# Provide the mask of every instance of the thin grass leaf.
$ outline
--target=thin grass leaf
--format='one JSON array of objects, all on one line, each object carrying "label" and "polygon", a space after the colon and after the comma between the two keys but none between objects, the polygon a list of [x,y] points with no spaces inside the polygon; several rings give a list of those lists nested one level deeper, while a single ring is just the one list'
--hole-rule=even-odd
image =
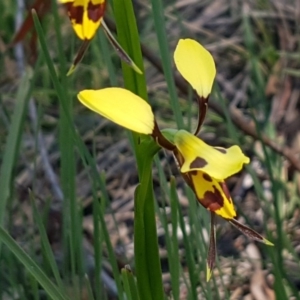
[{"label": "thin grass leaf", "polygon": [[[162,277],[158,247],[155,218],[155,210],[153,194],[152,177],[151,169],[153,156],[159,148],[152,140],[148,139],[148,141],[139,145],[140,137],[136,134],[132,134],[132,138],[137,162],[140,181],[140,185],[135,194],[135,211],[134,234],[135,259],[137,282],[139,293],[141,299],[155,299],[159,300],[164,298],[162,281]],[[124,0],[122,1],[114,0],[113,5],[119,42],[124,49],[137,64],[137,65],[142,66],[141,70],[143,71],[143,63],[138,33],[132,3],[130,0]],[[140,75],[135,72],[126,65],[122,64],[124,83],[125,81],[125,87],[146,100],[147,100],[147,88],[144,75]]]},{"label": "thin grass leaf", "polygon": [[84,278],[85,286],[87,290],[88,294],[88,300],[94,300],[94,297],[92,289],[89,278],[87,274],[85,274]]},{"label": "thin grass leaf", "polygon": [[171,211],[172,231],[172,235],[171,240],[173,252],[171,264],[172,264],[171,272],[172,270],[172,275],[171,279],[173,288],[172,289],[172,293],[175,300],[180,298],[180,265],[179,248],[177,234],[177,230],[179,226],[178,221],[178,213],[177,208],[175,203],[176,199],[174,194],[173,194],[175,190],[173,188],[172,191],[170,195],[171,203]]},{"label": "thin grass leaf", "polygon": [[134,238],[135,259],[137,282],[139,293],[141,299],[164,299],[163,291],[161,267],[158,249],[158,243],[156,230],[155,213],[152,178],[152,158],[159,148],[153,141],[142,143],[140,150],[144,155],[143,161],[138,161],[141,165],[141,173],[140,184],[135,195],[135,209]]},{"label": "thin grass leaf", "polygon": [[[101,52],[101,56],[108,71],[110,83],[111,86],[116,86],[118,85],[117,74],[116,69],[113,63],[112,58],[110,47],[104,32],[103,31],[99,31],[96,37],[100,44]],[[93,46],[92,47],[96,44],[95,43],[91,45]],[[99,51],[100,50],[96,51],[99,52]]]},{"label": "thin grass leaf", "polygon": [[[103,236],[106,243],[109,258],[112,268],[114,276],[118,291],[118,296],[120,300],[124,299],[124,295],[122,286],[119,273],[119,270],[115,255],[114,250],[110,241],[110,238],[109,233],[106,227],[103,211],[99,203],[98,197],[96,195],[92,195],[94,196],[93,203],[95,205],[94,209],[95,209],[98,215],[96,219],[96,220],[99,219],[100,221]],[[102,249],[100,248],[96,248],[97,250]],[[98,263],[99,264],[100,260]]]},{"label": "thin grass leaf", "polygon": [[[60,100],[59,103],[59,137],[61,176],[62,189],[64,194],[63,209],[63,234],[65,243],[69,238],[69,245],[65,244],[64,251],[65,258],[70,257],[72,277],[76,278],[79,272],[80,277],[84,276],[84,273],[82,246],[82,233],[79,208],[77,204],[75,192],[76,191],[75,178],[76,177],[75,162],[74,141],[72,135],[72,124],[70,127],[69,119],[70,117],[73,124],[73,103],[70,98],[67,89],[68,85],[66,75],[66,71],[67,65],[63,47],[63,39],[61,33],[61,22],[58,13],[57,1],[52,0],[52,11],[54,18],[54,26],[58,48],[59,70],[59,75],[60,83],[63,88],[56,90]],[[68,115],[66,115],[64,107],[67,107]]]},{"label": "thin grass leaf", "polygon": [[[159,253],[158,242],[156,228],[155,209],[153,189],[152,178],[151,178],[151,184],[147,183],[148,185],[148,190],[146,190],[145,204],[144,209],[145,233],[145,242],[147,265],[150,282],[151,291],[152,299],[158,299],[156,300],[164,299],[161,265]],[[145,187],[142,186],[147,182],[141,178],[141,189]],[[152,161],[147,172],[152,172]]]},{"label": "thin grass leaf", "polygon": [[39,285],[38,283],[33,276],[29,276],[29,280],[31,288],[30,291],[31,289],[31,294],[33,294],[33,299],[35,300],[39,300]]},{"label": "thin grass leaf", "polygon": [[127,278],[129,285],[131,293],[132,299],[135,300],[140,300],[140,298],[138,292],[136,280],[132,273],[132,272],[129,274],[127,274]]},{"label": "thin grass leaf", "polygon": [[[92,184],[93,202],[93,221],[94,237],[95,269],[95,282],[101,282],[101,278],[102,260],[102,239],[103,237],[101,231],[101,220],[100,216],[101,212],[98,196],[97,198],[98,189],[97,185],[94,183]],[[101,285],[99,284],[95,286],[95,296],[97,300],[100,299],[101,291],[100,289]],[[121,288],[119,291],[122,292]]]},{"label": "thin grass leaf", "polygon": [[15,256],[24,266],[29,273],[35,278],[44,289],[49,296],[53,299],[58,300],[68,300],[62,293],[59,288],[55,285],[53,283],[36,263],[26,253],[14,240],[3,228],[4,227],[0,226],[0,239],[2,242]]},{"label": "thin grass leaf", "polygon": [[130,288],[127,276],[128,276],[128,269],[127,271],[124,267],[121,271],[122,275],[122,281],[124,286],[124,290],[126,295],[126,297],[128,300],[132,300],[132,297]]},{"label": "thin grass leaf", "polygon": [[[10,127],[2,162],[0,173],[0,225],[4,226],[7,202],[11,195],[13,169],[15,165],[17,156],[19,151],[20,141],[21,136],[24,122],[24,114],[30,97],[32,81],[31,83],[32,75],[32,69],[27,69],[25,73],[22,78],[18,91],[16,98],[14,111]],[[0,254],[1,252],[1,241],[0,243]]]},{"label": "thin grass leaf", "polygon": [[[115,280],[118,292],[119,299],[123,299],[124,295],[123,294],[123,290],[122,285],[120,279],[118,265],[111,243],[108,231],[105,222],[103,209],[100,204],[97,192],[98,192],[99,188],[103,187],[103,182],[101,182],[101,179],[95,166],[96,164],[95,160],[93,160],[89,152],[83,144],[81,139],[77,136],[74,130],[74,138],[85,167],[87,169],[91,169],[90,179],[92,183],[93,201],[94,208],[96,212],[97,216],[95,219],[100,221],[101,229],[102,229],[101,234],[107,246],[107,250],[109,255],[109,259],[112,266],[113,275]],[[98,242],[100,243],[101,238]],[[97,255],[97,252],[94,253]]]},{"label": "thin grass leaf", "polygon": [[167,84],[170,97],[170,101],[171,105],[175,118],[178,128],[184,129],[184,125],[178,98],[175,84],[172,71],[172,67],[170,55],[170,50],[168,45],[168,41],[165,24],[164,15],[163,1],[159,0],[151,0],[153,13],[153,17],[156,33],[158,39],[161,58],[163,68]]},{"label": "thin grass leaf", "polygon": [[124,286],[124,288],[127,298],[127,300],[139,300],[139,298],[135,280],[131,270],[129,266],[126,265],[125,268],[122,269],[122,278]]},{"label": "thin grass leaf", "polygon": [[[61,84],[59,81],[49,53],[43,32],[40,24],[35,14],[33,14],[33,18],[38,35],[42,50],[55,90],[60,92],[57,93],[58,96],[67,121],[67,125],[70,130],[71,136],[75,143],[77,147],[85,168],[91,171],[91,180],[94,186],[93,188],[95,192],[100,185],[99,181],[99,176],[98,171],[96,168],[96,164],[80,138],[75,131],[73,125],[71,116],[70,118],[70,113],[64,99],[61,98],[64,92]],[[98,201],[98,197],[95,198],[95,203],[97,203],[97,210],[100,221],[104,239],[109,251],[110,256],[109,256],[113,269],[113,273],[116,283],[118,290],[119,299],[123,299],[123,291],[119,276],[117,263],[112,247],[108,232],[106,226],[104,218],[104,214],[99,205]],[[62,76],[66,76],[64,72]]]},{"label": "thin grass leaf", "polygon": [[215,213],[213,212],[211,212],[211,222],[209,248],[208,250],[207,261],[206,281],[208,282],[210,280],[215,263],[216,257],[216,245],[215,226]]},{"label": "thin grass leaf", "polygon": [[300,77],[300,71],[297,69],[286,68],[282,71],[286,74],[284,75],[290,75],[296,77]]},{"label": "thin grass leaf", "polygon": [[190,282],[191,286],[189,290],[190,297],[193,299],[197,299],[197,283],[195,275],[196,275],[195,265],[195,261],[193,255],[193,249],[186,231],[184,217],[183,219],[183,214],[180,208],[179,204],[179,200],[176,191],[176,187],[174,177],[172,177],[171,180],[171,189],[172,199],[176,205],[179,216],[179,222],[181,230],[183,234],[183,238],[185,247],[186,257],[189,275]]},{"label": "thin grass leaf", "polygon": [[143,57],[142,56],[138,32],[131,0],[113,0],[113,8],[114,14],[116,21],[117,33],[118,41],[122,47],[139,67],[143,74],[138,74],[131,68],[126,64],[122,62],[123,77],[124,79],[125,87],[135,93],[141,97],[146,100],[148,99],[147,94],[147,86],[144,73]]},{"label": "thin grass leaf", "polygon": [[64,291],[64,286],[61,278],[59,272],[57,265],[55,261],[55,258],[52,251],[43,222],[39,212],[38,212],[35,201],[34,195],[30,191],[30,195],[31,205],[33,209],[33,216],[36,223],[38,227],[41,238],[42,247],[44,248],[45,252],[45,258],[49,264],[51,268],[54,277],[56,281],[62,292]]},{"label": "thin grass leaf", "polygon": [[147,265],[145,233],[144,228],[145,228],[144,219],[144,199],[140,195],[140,184],[135,191],[135,200],[134,204],[135,208],[134,229],[134,242],[135,264],[135,271],[137,279],[137,283],[139,294],[141,298],[147,300],[151,300],[152,298],[151,296],[150,279]]},{"label": "thin grass leaf", "polygon": [[167,198],[170,199],[171,212],[172,234],[169,233],[168,219],[166,215],[165,205],[164,208],[164,213],[161,213],[160,208],[157,207],[157,213],[159,216],[164,227],[166,244],[167,248],[168,256],[168,263],[170,271],[171,278],[172,292],[172,296],[174,300],[179,300],[180,292],[179,294],[180,284],[180,262],[178,240],[177,236],[178,222],[178,215],[177,208],[175,202],[174,195],[170,191],[170,187],[167,181],[166,176],[162,167],[160,161],[156,155],[155,161],[158,172],[159,177],[160,187]]},{"label": "thin grass leaf", "polygon": [[[276,281],[275,288],[277,297],[281,299],[288,299],[282,280],[282,278],[286,278],[286,272],[284,268],[283,258],[282,254],[284,249],[282,223],[280,216],[280,202],[277,185],[275,182],[273,165],[275,168],[274,162],[264,143],[262,143],[262,147],[265,158],[265,162],[272,185],[272,192],[274,199],[274,206],[277,238],[276,247],[273,251],[269,250],[271,252],[278,250],[271,256],[274,265]],[[257,53],[254,48],[256,42],[254,38],[254,34],[249,14],[245,14],[243,17],[243,28],[245,32],[245,42],[248,48],[250,55],[250,59],[252,75],[255,85],[255,89],[253,92],[253,97],[249,98],[252,108],[257,107],[257,103],[252,102],[254,98],[259,99],[265,99],[265,82],[263,74],[258,65],[259,63],[259,58],[257,57]],[[255,115],[252,112],[252,120],[254,121],[259,139],[261,140],[261,127]],[[263,110],[267,113],[267,101],[260,101]]]}]

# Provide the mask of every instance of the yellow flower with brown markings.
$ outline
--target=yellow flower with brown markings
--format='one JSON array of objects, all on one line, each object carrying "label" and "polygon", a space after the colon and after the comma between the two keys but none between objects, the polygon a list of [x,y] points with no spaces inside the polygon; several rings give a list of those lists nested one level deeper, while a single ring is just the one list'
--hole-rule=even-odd
[{"label": "yellow flower with brown markings", "polygon": [[97,31],[101,24],[103,29],[104,30],[109,41],[115,50],[117,54],[121,59],[138,73],[142,75],[142,72],[122,47],[115,38],[104,21],[103,18],[105,12],[107,0],[59,0],[66,7],[69,18],[71,22],[73,28],[77,36],[83,41],[75,57],[74,61],[67,74],[67,76],[72,74],[79,63],[82,59],[92,39],[95,35]]},{"label": "yellow flower with brown markings", "polygon": [[103,16],[105,11],[106,5],[106,0],[59,0],[66,7],[68,15],[74,30],[79,39],[83,41],[67,74],[67,76],[71,75],[74,71],[76,67],[82,59],[92,39],[95,35],[97,31],[103,20]]},{"label": "yellow flower with brown markings", "polygon": [[72,26],[77,36],[82,40],[91,40],[94,36],[101,23],[105,10],[106,4],[106,0],[59,0],[66,6],[68,15],[72,24]]},{"label": "yellow flower with brown markings", "polygon": [[82,104],[101,115],[122,126],[133,131],[143,134],[151,135],[155,141],[162,147],[173,152],[183,177],[194,192],[200,204],[211,212],[211,235],[207,261],[207,280],[209,280],[215,260],[215,238],[214,219],[215,213],[230,222],[249,237],[269,245],[273,245],[256,232],[235,220],[236,213],[232,199],[226,185],[225,180],[242,169],[244,164],[248,164],[250,160],[237,145],[228,148],[212,147],[196,136],[200,129],[205,116],[208,100],[213,84],[216,72],[214,60],[208,51],[196,41],[189,39],[181,39],[178,44],[175,51],[174,58],[178,70],[196,91],[199,110],[198,123],[196,132],[192,134],[184,130],[165,129],[160,132],[151,108],[147,102],[129,91],[121,88],[108,88],[100,90],[84,90],[77,95]]},{"label": "yellow flower with brown markings", "polygon": [[227,149],[220,147],[212,147],[208,145],[203,141],[197,137],[183,130],[179,130],[174,137],[174,143],[179,152],[183,156],[183,161],[180,165],[180,169],[182,173],[186,173],[189,179],[191,188],[193,189],[199,202],[207,209],[226,219],[230,219],[235,218],[236,214],[232,200],[230,196],[224,180],[230,176],[238,172],[242,169],[243,165],[249,163],[249,158],[244,155],[238,146],[233,146]]}]

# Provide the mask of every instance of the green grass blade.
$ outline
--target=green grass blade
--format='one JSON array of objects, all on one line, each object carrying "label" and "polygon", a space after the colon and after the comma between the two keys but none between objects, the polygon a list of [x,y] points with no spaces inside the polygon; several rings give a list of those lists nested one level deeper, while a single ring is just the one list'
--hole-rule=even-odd
[{"label": "green grass blade", "polygon": [[[95,58],[96,57],[101,55],[101,56],[104,61],[106,68],[108,71],[111,86],[117,86],[118,84],[116,69],[113,63],[112,59],[111,50],[108,42],[104,32],[100,30],[99,31],[96,37],[97,42],[98,40],[97,49],[96,48],[92,42],[91,46],[95,48]],[[102,54],[99,55],[96,54],[98,52],[99,54],[99,47]],[[100,47],[99,46],[98,44],[100,44]]]},{"label": "green grass blade", "polygon": [[[96,164],[94,160],[78,135],[75,131],[73,126],[72,119],[68,110],[68,107],[65,102],[64,98],[65,93],[59,80],[52,62],[51,59],[40,23],[35,14],[33,14],[33,17],[44,57],[47,64],[52,81],[58,97],[62,106],[63,112],[67,120],[67,124],[72,134],[72,138],[78,148],[79,153],[83,161],[84,166],[88,169],[90,168],[91,174],[92,172],[91,179],[94,186],[95,184],[94,191],[96,191],[101,185],[98,172],[96,168]],[[123,291],[121,281],[120,281],[117,263],[106,226],[104,218],[104,213],[101,208],[99,203],[98,197],[96,197],[94,203],[97,203],[96,211],[97,211],[100,220],[103,236],[105,241],[108,248],[109,255],[110,261],[112,265],[113,272],[118,290],[119,299],[123,299]],[[94,255],[102,255],[96,253]],[[66,76],[64,73],[62,76]]]},{"label": "green grass blade", "polygon": [[122,276],[124,287],[126,292],[127,300],[140,300],[137,288],[135,279],[129,267],[128,266],[124,266],[126,267],[122,269]]},{"label": "green grass blade", "polygon": [[[155,299],[159,300],[164,298],[163,292],[162,279],[155,220],[155,208],[154,203],[151,171],[152,165],[152,156],[158,149],[156,145],[148,139],[150,148],[139,146],[139,136],[136,134],[132,134],[138,169],[140,180],[140,185],[136,192],[135,199],[134,245],[135,249],[135,257],[137,281],[138,288],[141,299]],[[114,0],[113,3],[119,42],[125,50],[136,63],[140,69],[144,72],[139,37],[135,17],[131,0]],[[123,63],[122,64],[125,87],[146,100],[147,100],[147,88],[144,75],[139,75]],[[154,153],[150,152],[153,145],[155,149]]]},{"label": "green grass blade", "polygon": [[140,161],[142,173],[141,173],[140,184],[136,191],[135,198],[135,211],[134,234],[134,240],[135,258],[137,282],[139,293],[141,299],[164,299],[160,261],[156,229],[155,214],[155,210],[152,180],[152,157],[159,148],[154,142],[150,141],[150,143],[145,142],[141,144],[140,150],[144,155],[143,161]]},{"label": "green grass blade", "polygon": [[61,279],[57,265],[55,261],[55,258],[52,251],[51,246],[48,239],[46,230],[45,229],[42,219],[39,212],[38,212],[35,201],[34,196],[32,193],[30,193],[31,203],[33,210],[33,216],[38,228],[41,239],[42,246],[45,252],[45,258],[49,264],[51,268],[54,277],[57,283],[61,290],[62,292],[63,290],[63,283]]},{"label": "green grass blade", "polygon": [[172,290],[173,296],[175,300],[180,298],[180,265],[179,248],[177,235],[178,223],[178,213],[176,205],[176,198],[174,198],[173,194],[170,195],[171,205],[171,212],[172,234],[171,238],[172,250],[172,258],[170,262],[172,277],[171,276],[172,286]]},{"label": "green grass blade", "polygon": [[138,292],[137,289],[135,279],[130,269],[129,269],[125,266],[126,267],[122,269],[122,276],[125,292],[126,292],[127,300],[139,300]]},{"label": "green grass blade", "polygon": [[[275,241],[276,247],[273,249],[267,249],[270,255],[274,265],[274,270],[276,281],[275,287],[276,295],[279,299],[288,299],[282,279],[287,277],[283,261],[284,244],[283,239],[284,234],[282,228],[282,220],[280,215],[281,206],[280,205],[279,192],[280,188],[277,187],[275,176],[277,168],[275,164],[274,153],[268,149],[264,143],[262,143],[262,148],[265,158],[265,162],[272,185],[272,194],[274,198],[274,208],[276,225],[277,241]],[[243,21],[244,37],[247,48],[249,52],[249,62],[251,67],[252,77],[255,87],[253,91],[253,97],[249,97],[250,105],[254,111],[258,105],[252,99],[261,99],[266,101],[259,101],[259,105],[264,112],[266,116],[268,111],[266,98],[265,97],[265,88],[266,84],[264,79],[263,72],[260,70],[259,61],[255,47],[256,42],[249,15],[244,13]],[[254,121],[259,139],[261,140],[262,129],[254,113],[252,113],[252,120]]]},{"label": "green grass blade", "polygon": [[[161,266],[159,252],[157,234],[156,230],[155,209],[155,201],[153,191],[152,176],[152,159],[151,162],[148,166],[147,172],[151,173],[150,174],[150,182],[143,178],[141,180],[141,191],[143,188],[146,194],[147,195],[143,195],[145,200],[144,213],[145,233],[145,242],[147,265],[148,270],[152,299],[164,299],[162,276]],[[147,190],[145,185],[147,184]],[[137,243],[140,241],[136,241]],[[147,178],[147,176],[144,177]]]},{"label": "green grass blade", "polygon": [[184,243],[185,247],[187,264],[188,268],[191,287],[190,291],[192,298],[193,299],[197,299],[197,284],[196,271],[195,267],[196,267],[195,261],[193,255],[193,249],[190,241],[186,231],[185,224],[182,211],[180,210],[178,196],[176,192],[175,180],[172,176],[171,181],[171,198],[174,202],[174,206],[175,204],[177,206],[177,210],[179,214],[179,222],[181,230],[182,230]]},{"label": "green grass blade", "polygon": [[124,49],[137,65],[144,74],[137,74],[134,70],[124,63],[122,62],[123,77],[124,79],[125,87],[138,95],[147,101],[147,87],[145,79],[144,70],[143,60],[140,46],[140,42],[134,13],[131,0],[113,0],[113,4],[114,14],[116,20],[117,34],[118,40],[121,45]]},{"label": "green grass blade", "polygon": [[107,249],[110,262],[112,266],[112,268],[118,291],[118,295],[120,300],[124,299],[124,295],[118,269],[118,265],[115,257],[113,248],[110,242],[109,243],[110,239],[109,233],[106,227],[104,216],[103,212],[98,201],[98,198],[96,198],[94,203],[96,203],[96,207],[101,225],[102,233],[107,246]]},{"label": "green grass blade", "polygon": [[161,213],[159,208],[157,209],[157,213],[159,216],[164,227],[166,244],[167,248],[168,256],[168,263],[170,271],[171,278],[172,292],[172,296],[174,300],[179,300],[180,276],[180,262],[178,241],[177,237],[178,221],[178,214],[177,207],[175,203],[176,199],[171,198],[170,188],[165,175],[164,171],[158,158],[156,156],[155,160],[155,164],[158,170],[159,177],[160,187],[167,198],[170,199],[171,212],[171,216],[172,234],[169,233],[168,222],[168,218],[166,215],[165,205],[164,208],[164,213]]},{"label": "green grass blade", "polygon": [[135,193],[135,202],[134,204],[135,208],[134,227],[134,242],[135,264],[135,271],[137,278],[137,283],[140,297],[146,300],[150,300],[152,299],[151,295],[150,280],[148,272],[146,253],[145,229],[144,216],[144,199],[140,195],[140,186],[137,186]]},{"label": "green grass blade", "polygon": [[35,278],[44,289],[51,298],[57,300],[68,300],[61,292],[57,286],[53,284],[53,283],[36,263],[26,253],[14,240],[4,229],[1,225],[0,228],[0,239],[3,243],[16,257],[25,267],[28,272]]},{"label": "green grass blade", "polygon": [[94,300],[94,297],[91,285],[89,278],[87,274],[85,274],[84,279],[85,285],[87,290],[88,296],[87,300],[88,299],[89,300]]},{"label": "green grass blade", "polygon": [[131,293],[132,299],[134,300],[138,300],[140,299],[138,293],[137,286],[135,278],[131,272],[129,273],[131,274],[127,274],[127,280],[128,280]]},{"label": "green grass blade", "polygon": [[[19,151],[20,137],[21,137],[24,119],[24,115],[30,95],[32,73],[32,69],[27,69],[23,76],[17,93],[14,111],[9,132],[7,139],[6,145],[0,172],[0,225],[3,226],[5,221],[4,218],[5,215],[7,202],[11,194],[12,178],[13,173],[13,169],[15,165],[17,156]],[[0,250],[1,248],[1,242],[0,244]]]},{"label": "green grass blade", "polygon": [[[52,11],[54,18],[54,26],[58,48],[59,70],[59,77],[61,86],[65,88],[55,90],[59,95],[59,144],[61,156],[60,162],[61,168],[61,182],[64,195],[63,208],[63,231],[65,246],[65,257],[71,257],[71,269],[74,278],[78,272],[81,278],[84,274],[83,265],[82,242],[82,234],[79,207],[77,204],[75,192],[76,191],[75,184],[75,163],[74,142],[72,132],[73,125],[70,126],[70,120],[73,124],[73,102],[69,97],[67,89],[68,85],[67,80],[67,66],[63,46],[64,45],[61,33],[61,27],[60,20],[58,13],[57,1],[52,0]],[[65,109],[67,107],[68,115],[66,117]],[[70,249],[68,249],[67,244],[68,239]]]},{"label": "green grass blade", "polygon": [[170,101],[173,111],[178,128],[184,129],[184,125],[178,98],[177,93],[176,87],[174,81],[171,61],[170,54],[170,48],[169,50],[167,35],[165,27],[163,1],[159,0],[151,0],[153,13],[153,17],[156,33],[158,39],[161,58],[164,73],[167,84],[170,97]]}]

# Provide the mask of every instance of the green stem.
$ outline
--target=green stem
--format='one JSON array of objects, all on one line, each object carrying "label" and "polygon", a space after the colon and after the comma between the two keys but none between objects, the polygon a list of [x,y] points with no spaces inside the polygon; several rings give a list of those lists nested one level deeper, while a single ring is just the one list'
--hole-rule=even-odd
[{"label": "green stem", "polygon": [[155,215],[155,207],[153,191],[152,176],[152,162],[154,153],[159,149],[152,141],[153,148],[147,142],[140,146],[142,151],[144,148],[148,150],[148,155],[144,158],[142,166],[142,171],[140,180],[140,184],[136,192],[135,203],[135,207],[134,242],[135,252],[136,272],[139,292],[141,299],[164,299],[159,252],[157,238]]},{"label": "green stem", "polygon": [[[141,136],[137,134],[132,134],[131,139],[137,162],[140,184],[136,191],[135,202],[134,236],[135,262],[137,283],[140,299],[159,300],[164,298],[162,279],[155,220],[155,210],[152,181],[152,162],[154,154],[160,149],[151,138],[145,139],[140,143]],[[132,58],[138,66],[143,72],[143,62],[135,17],[131,0],[114,0],[113,3],[119,42],[124,49]],[[122,65],[125,87],[146,100],[147,100],[147,87],[144,75],[138,74],[125,64]]]}]

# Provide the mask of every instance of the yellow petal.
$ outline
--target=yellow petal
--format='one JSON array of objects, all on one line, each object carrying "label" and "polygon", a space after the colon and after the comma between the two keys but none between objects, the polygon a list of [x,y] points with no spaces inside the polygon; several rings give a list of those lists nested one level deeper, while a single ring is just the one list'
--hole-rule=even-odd
[{"label": "yellow petal", "polygon": [[154,127],[154,116],[150,105],[144,100],[126,89],[118,88],[104,88],[106,89],[94,90],[83,90],[77,95],[82,104],[99,114],[121,126],[133,131],[144,134],[151,134]]},{"label": "yellow petal", "polygon": [[226,185],[223,181],[219,181],[211,177],[207,174],[200,171],[188,173],[190,177],[193,186],[192,187],[200,204],[209,210],[226,219],[233,219],[236,215],[233,203]]},{"label": "yellow petal", "polygon": [[206,282],[209,282],[211,278],[212,274],[212,270],[207,262],[206,267]]},{"label": "yellow petal", "polygon": [[216,69],[214,61],[212,55],[200,44],[194,40],[190,39],[180,39],[175,50],[174,57],[175,63],[178,70],[181,74],[189,83],[196,91],[198,95],[202,97],[207,98],[211,92],[212,87],[216,73]]},{"label": "yellow petal", "polygon": [[184,173],[195,170],[200,170],[208,174],[212,177],[219,180],[223,180],[241,170],[244,164],[249,163],[249,158],[244,155],[238,146],[233,146],[227,149],[219,147],[213,148],[197,137],[188,132],[180,129],[175,135],[174,140],[175,145],[183,156],[185,161],[181,167],[181,172]]},{"label": "yellow petal", "polygon": [[63,2],[67,8],[68,14],[72,24],[74,30],[78,37],[83,40],[88,40],[92,39],[101,23],[104,14],[106,2],[105,0],[72,0],[74,1],[61,0],[62,4]]}]

